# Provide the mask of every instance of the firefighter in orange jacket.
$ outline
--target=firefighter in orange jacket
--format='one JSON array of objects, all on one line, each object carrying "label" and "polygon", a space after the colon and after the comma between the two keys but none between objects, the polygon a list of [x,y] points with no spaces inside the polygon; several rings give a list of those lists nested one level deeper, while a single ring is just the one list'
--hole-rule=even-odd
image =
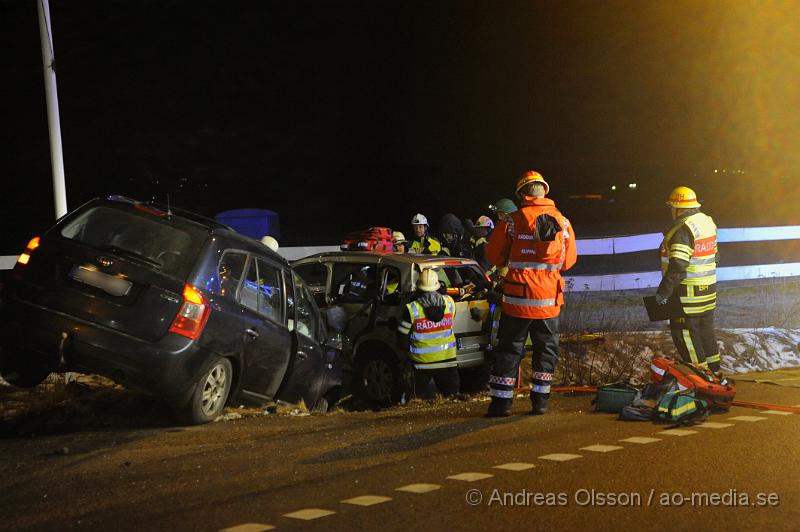
[{"label": "firefighter in orange jacket", "polygon": [[538,172],[530,171],[522,175],[516,185],[516,193],[520,200],[519,210],[511,215],[511,222],[499,221],[486,246],[486,257],[498,267],[508,263],[508,272],[504,279],[501,316],[498,334],[499,341],[489,381],[491,400],[487,416],[510,416],[520,362],[524,356],[524,343],[530,333],[533,346],[533,374],[531,396],[532,414],[544,414],[547,410],[550,388],[559,353],[559,313],[564,301],[564,282],[560,272],[573,266],[577,258],[574,232],[569,220],[560,213],[552,200],[545,198],[549,191],[549,185]]}]

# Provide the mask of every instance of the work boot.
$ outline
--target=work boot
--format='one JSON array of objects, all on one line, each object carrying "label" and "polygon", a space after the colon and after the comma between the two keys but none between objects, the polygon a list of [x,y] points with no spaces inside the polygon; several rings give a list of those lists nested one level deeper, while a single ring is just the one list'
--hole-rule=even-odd
[{"label": "work boot", "polygon": [[549,394],[535,393],[531,392],[530,397],[532,406],[531,413],[533,415],[541,415],[547,413],[548,406]]},{"label": "work boot", "polygon": [[513,400],[505,398],[492,397],[486,416],[489,417],[507,417],[511,415],[512,404]]}]

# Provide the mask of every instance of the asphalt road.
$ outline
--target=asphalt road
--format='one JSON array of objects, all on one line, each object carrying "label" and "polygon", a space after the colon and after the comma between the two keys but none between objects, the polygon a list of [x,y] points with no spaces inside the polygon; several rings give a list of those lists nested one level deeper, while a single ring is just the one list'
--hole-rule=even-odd
[{"label": "asphalt road", "polygon": [[[487,403],[478,401],[414,405],[384,411],[294,417],[264,416],[189,428],[100,431],[0,441],[0,530],[218,530],[263,531],[268,524],[278,529],[329,530],[476,530],[549,528],[553,530],[731,529],[797,530],[800,522],[800,414],[783,415],[739,408],[712,417],[702,426],[691,427],[685,435],[665,434],[667,427],[646,422],[618,422],[614,415],[591,413],[590,396],[554,398],[554,411],[544,416],[527,416],[528,398],[517,399],[513,417],[497,420],[483,417]],[[738,399],[800,405],[800,388],[740,382]],[[543,458],[552,454],[573,455],[566,462]],[[625,441],[632,437],[653,438],[648,444]],[[586,449],[594,444],[615,447]]]}]

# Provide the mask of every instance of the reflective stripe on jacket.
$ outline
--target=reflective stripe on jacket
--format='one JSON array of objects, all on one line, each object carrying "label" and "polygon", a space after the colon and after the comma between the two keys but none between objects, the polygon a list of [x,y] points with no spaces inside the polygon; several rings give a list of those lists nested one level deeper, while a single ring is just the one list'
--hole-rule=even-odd
[{"label": "reflective stripe on jacket", "polygon": [[[490,236],[486,249],[487,258],[497,266],[508,265],[508,272],[504,279],[502,312],[512,316],[530,319],[545,319],[558,316],[564,300],[564,282],[560,272],[569,269],[575,264],[577,257],[574,232],[570,222],[556,208],[552,200],[546,198],[524,197],[519,210],[511,215],[513,230],[509,230],[509,223],[500,220]],[[537,220],[542,214],[554,218],[559,228],[551,241],[541,240],[536,226]]]},{"label": "reflective stripe on jacket", "polygon": [[442,247],[440,242],[435,238],[426,235],[426,236],[421,239],[413,239],[409,248],[409,253],[421,254],[438,255],[442,252]]},{"label": "reflective stripe on jacket", "polygon": [[[704,213],[698,212],[683,219],[667,232],[660,248],[662,273],[667,273],[670,259],[688,262],[685,278],[680,281],[681,284],[692,286],[708,286],[716,283],[717,228],[712,218]],[[673,236],[684,225],[690,230],[694,240],[693,247],[683,243],[673,241]]]},{"label": "reflective stripe on jacket", "polygon": [[456,311],[455,302],[451,297],[444,295],[445,309],[443,317],[440,321],[434,322],[425,317],[425,308],[417,301],[413,301],[407,305],[411,322],[408,328],[409,334],[409,355],[418,369],[432,369],[456,366],[457,345],[453,329],[453,321]]}]

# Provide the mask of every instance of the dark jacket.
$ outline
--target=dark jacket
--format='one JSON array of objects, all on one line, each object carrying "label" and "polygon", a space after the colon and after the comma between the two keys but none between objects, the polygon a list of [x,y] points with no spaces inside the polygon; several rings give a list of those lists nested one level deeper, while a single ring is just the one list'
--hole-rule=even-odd
[{"label": "dark jacket", "polygon": [[[442,246],[446,248],[448,256],[459,257],[472,258],[472,251],[470,243],[466,236],[464,227],[456,215],[449,213],[443,216],[440,223],[440,229],[442,236]],[[456,236],[448,238],[443,235],[454,235]]]}]

